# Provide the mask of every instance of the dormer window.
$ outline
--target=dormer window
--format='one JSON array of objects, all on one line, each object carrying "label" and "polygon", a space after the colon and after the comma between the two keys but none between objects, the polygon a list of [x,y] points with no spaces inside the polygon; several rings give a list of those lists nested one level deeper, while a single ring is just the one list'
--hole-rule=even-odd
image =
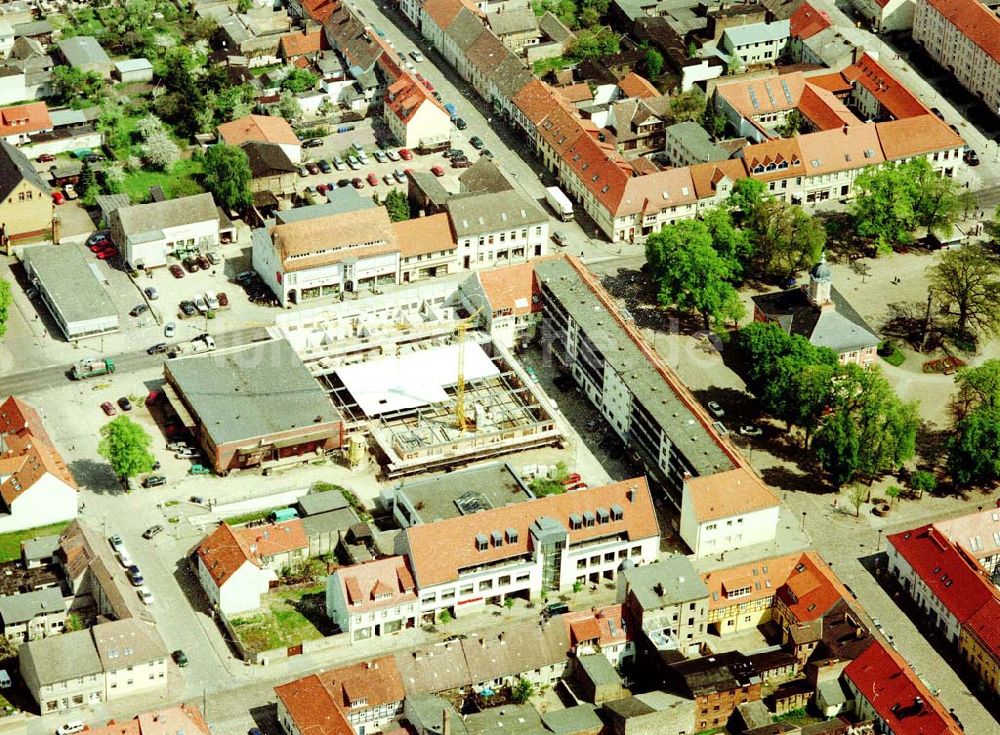
[{"label": "dormer window", "polygon": [[569,519],[570,525],[571,530],[580,530],[583,526],[583,519],[581,515],[575,513],[570,515]]},{"label": "dormer window", "polygon": [[484,534],[477,534],[475,538],[475,546],[478,551],[483,551],[487,550],[489,546],[489,542],[487,536]]},{"label": "dormer window", "polygon": [[587,527],[593,527],[596,523],[596,517],[593,511],[587,511],[583,514],[584,516],[584,525]]}]

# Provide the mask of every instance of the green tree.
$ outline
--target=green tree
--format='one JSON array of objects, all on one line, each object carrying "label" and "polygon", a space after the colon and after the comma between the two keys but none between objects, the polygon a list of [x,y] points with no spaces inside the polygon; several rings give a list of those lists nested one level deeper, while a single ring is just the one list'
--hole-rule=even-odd
[{"label": "green tree", "polygon": [[512,701],[516,704],[525,704],[535,693],[535,685],[529,680],[523,677],[519,677],[512,689],[511,696]]},{"label": "green tree", "polygon": [[695,88],[681,93],[670,98],[670,109],[673,122],[697,121],[703,118],[707,105],[704,94],[699,89]]},{"label": "green tree", "polygon": [[727,206],[742,213],[746,217],[750,216],[770,197],[767,193],[765,184],[759,180],[748,177],[735,182],[726,201]]},{"label": "green tree", "polygon": [[886,495],[890,500],[890,505],[894,504],[902,493],[902,487],[894,485],[886,489]]},{"label": "green tree", "polygon": [[649,48],[646,52],[645,61],[645,68],[646,72],[650,78],[656,78],[662,74],[664,66],[664,59],[662,54],[657,50],[653,48]]},{"label": "green tree", "polygon": [[9,310],[13,300],[10,281],[0,277],[0,339],[6,334],[6,327],[9,316]]},{"label": "green tree", "polygon": [[391,221],[396,222],[410,219],[410,214],[409,203],[406,194],[397,189],[393,188],[387,195],[384,204],[389,214]]},{"label": "green tree", "polygon": [[861,505],[867,501],[868,491],[863,487],[859,485],[855,485],[850,489],[849,496],[849,501],[855,510],[856,517],[859,517]]},{"label": "green tree", "polygon": [[124,188],[125,176],[124,165],[119,162],[106,163],[101,173],[101,184],[104,193],[109,194],[121,193]]},{"label": "green tree", "polygon": [[918,225],[927,228],[930,232],[947,233],[957,220],[958,214],[963,205],[958,183],[954,178],[938,174],[927,159],[921,157],[903,164],[904,172],[914,180],[913,190],[915,195],[913,206]]},{"label": "green tree", "polygon": [[760,273],[770,275],[778,274],[787,275],[818,261],[826,241],[826,232],[823,226],[799,206],[790,204],[776,198],[768,198],[754,207],[746,223],[751,232],[755,255],[755,266]]},{"label": "green tree", "polygon": [[948,447],[947,466],[950,475],[955,483],[960,486],[975,484],[988,484],[1000,479],[1000,408],[981,404],[957,423]]},{"label": "green tree", "polygon": [[450,623],[453,619],[453,617],[448,609],[442,609],[438,616],[438,621],[443,625]]},{"label": "green tree", "polygon": [[932,492],[937,489],[937,478],[933,473],[925,470],[917,470],[910,475],[909,482],[911,489],[919,493],[918,498],[922,498],[925,491]]},{"label": "green tree", "polygon": [[[701,124],[709,133],[713,139],[718,139],[724,135],[728,122],[725,116],[719,113],[710,105],[706,105],[705,112]],[[752,179],[743,179],[746,181],[752,181]]]},{"label": "green tree", "polygon": [[504,600],[503,604],[508,613],[508,615],[515,605],[514,597],[507,596]]},{"label": "green tree", "polygon": [[[849,414],[843,412],[833,414],[824,423],[817,434],[813,445],[817,459],[830,476],[835,485],[839,487],[849,481],[856,473],[860,460],[860,441],[855,423]],[[857,511],[862,501],[857,501],[852,497],[852,503]]]},{"label": "green tree", "polygon": [[693,40],[688,43],[687,50],[687,54],[689,58],[696,58],[699,51],[699,47],[697,43]]},{"label": "green tree", "polygon": [[299,100],[289,91],[285,91],[281,93],[277,110],[278,114],[282,117],[291,122],[300,119],[303,113]]},{"label": "green tree", "polygon": [[152,440],[143,428],[126,416],[120,415],[100,428],[101,438],[98,449],[99,454],[109,462],[116,475],[121,478],[132,478],[139,474],[150,472],[156,459],[149,450]]},{"label": "green tree", "polygon": [[293,68],[285,77],[281,82],[280,86],[282,90],[286,90],[296,94],[310,90],[314,88],[318,80],[318,76],[305,69]]},{"label": "green tree", "polygon": [[57,66],[52,69],[51,75],[53,90],[62,101],[76,108],[83,107],[99,100],[104,86],[104,80],[95,72],[85,72],[75,67]]},{"label": "green tree", "polygon": [[933,171],[925,159],[921,158],[914,161],[879,167],[868,167],[859,174],[855,182],[855,199],[850,208],[858,234],[874,241],[881,250],[890,250],[893,245],[911,243],[914,229],[920,225],[939,231],[955,219],[959,206],[954,182],[950,179],[945,181]]},{"label": "green tree", "polygon": [[959,370],[955,378],[957,391],[952,400],[951,407],[956,420],[960,420],[977,408],[984,405],[990,408],[1000,408],[1000,359],[990,359],[975,367],[964,367]]},{"label": "green tree", "polygon": [[647,260],[659,285],[659,299],[662,305],[675,304],[679,309],[695,311],[701,315],[707,330],[712,320],[718,324],[727,320],[738,321],[745,312],[738,294],[731,281],[738,269],[734,262],[725,258],[714,249],[708,227],[701,220],[683,220],[649,236],[646,243]]},{"label": "green tree", "polygon": [[131,143],[128,132],[124,125],[124,112],[118,101],[106,100],[102,107],[97,123],[97,128],[104,136],[105,144],[114,151],[126,151]]},{"label": "green tree", "polygon": [[709,208],[702,216],[702,220],[705,224],[711,237],[713,246],[718,253],[734,265],[734,277],[742,276],[744,269],[744,264],[748,262],[753,252],[753,247],[747,231],[736,226],[733,220],[731,211],[721,206]]},{"label": "green tree", "polygon": [[83,204],[87,206],[91,206],[95,204],[96,197],[99,193],[99,189],[96,175],[89,163],[85,161],[82,165],[79,182],[77,187]]},{"label": "green tree", "polygon": [[253,5],[253,0],[238,0],[237,9],[237,13],[247,13],[252,9]]},{"label": "green tree", "polygon": [[154,0],[125,0],[124,7],[119,28],[121,32],[130,33],[128,32],[139,33],[145,32],[153,25],[153,17],[156,7]]},{"label": "green tree", "polygon": [[204,157],[203,166],[204,184],[207,190],[211,191],[221,205],[228,209],[238,208],[248,205],[251,200],[250,186],[252,175],[247,155],[243,149],[225,144],[216,144],[207,150]]},{"label": "green tree", "polygon": [[782,123],[775,127],[775,131],[783,138],[789,138],[799,133],[803,133],[809,131],[809,124],[805,117],[796,109],[791,110]]},{"label": "green tree", "polygon": [[957,249],[943,252],[938,263],[927,270],[930,288],[944,308],[956,310],[956,329],[962,337],[973,338],[981,334],[995,334],[1000,328],[1000,264],[978,243],[968,243]]}]

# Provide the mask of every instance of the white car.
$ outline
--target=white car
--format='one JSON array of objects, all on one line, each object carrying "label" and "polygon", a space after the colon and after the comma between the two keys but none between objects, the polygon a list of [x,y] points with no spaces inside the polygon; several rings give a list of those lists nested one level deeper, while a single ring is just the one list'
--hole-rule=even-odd
[{"label": "white car", "polygon": [[138,596],[143,603],[147,605],[151,605],[155,602],[155,598],[152,592],[145,586],[141,586],[137,591]]},{"label": "white car", "polygon": [[85,723],[79,720],[66,723],[56,729],[56,735],[74,735],[77,733],[82,732],[85,728]]},{"label": "white car", "polygon": [[419,63],[423,61],[424,57],[421,52],[415,50],[415,51],[410,52],[410,56],[414,62]]},{"label": "white car", "polygon": [[118,552],[118,557],[120,562],[125,569],[133,565],[134,563],[127,549],[123,545]]},{"label": "white car", "polygon": [[117,552],[124,547],[124,542],[121,536],[116,534],[109,537],[109,541],[113,550]]},{"label": "white car", "polygon": [[707,405],[709,412],[716,418],[721,418],[726,414],[720,404],[714,401],[710,401]]},{"label": "white car", "polygon": [[195,458],[199,456],[198,450],[191,448],[185,448],[175,452],[175,457],[179,459],[191,459]]},{"label": "white car", "polygon": [[164,328],[164,336],[169,339],[175,335],[176,328],[176,324],[173,322],[168,322]]},{"label": "white car", "polygon": [[369,164],[370,160],[365,151],[360,148],[357,152],[357,158],[359,162],[363,165]]},{"label": "white car", "polygon": [[199,295],[194,300],[195,306],[198,311],[203,314],[209,310],[208,304],[206,302],[204,297]]},{"label": "white car", "polygon": [[212,291],[205,291],[204,298],[207,305],[208,309],[213,311],[218,310],[219,306],[219,302],[216,294]]}]

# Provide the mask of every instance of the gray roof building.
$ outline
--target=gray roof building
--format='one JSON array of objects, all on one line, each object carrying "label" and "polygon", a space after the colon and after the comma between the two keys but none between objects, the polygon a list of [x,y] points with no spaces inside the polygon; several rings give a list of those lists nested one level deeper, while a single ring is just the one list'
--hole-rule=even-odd
[{"label": "gray roof building", "polygon": [[292,163],[283,149],[277,144],[255,141],[245,142],[241,147],[247,156],[252,178],[261,178],[297,172],[297,167]]},{"label": "gray roof building", "polygon": [[166,658],[167,652],[165,644],[154,626],[134,619],[124,619],[99,624],[90,629],[98,656],[105,670],[120,669]]},{"label": "gray roof building", "polygon": [[285,432],[338,421],[339,417],[328,397],[286,340],[269,340],[243,348],[171,360],[164,365],[168,379],[183,397],[184,404],[196,413],[198,421],[216,446],[227,443]]},{"label": "gray roof building", "polygon": [[119,317],[118,310],[107,292],[96,264],[87,261],[78,247],[66,245],[44,245],[25,248],[22,257],[30,282],[38,287],[41,297],[67,339],[72,340],[119,330]]},{"label": "gray roof building", "polygon": [[59,534],[54,534],[31,538],[21,542],[21,552],[22,560],[28,563],[35,561],[41,561],[52,557],[59,548]]},{"label": "gray roof building", "polygon": [[65,612],[66,608],[61,592],[58,588],[51,587],[24,593],[0,597],[0,620],[4,626],[14,625],[27,622],[39,615],[61,612]]},{"label": "gray roof building", "polygon": [[333,490],[325,492],[313,492],[299,498],[296,504],[301,518],[310,516],[340,510],[349,507],[349,503],[340,491]]},{"label": "gray roof building", "polygon": [[502,12],[486,13],[486,20],[491,30],[499,37],[521,33],[528,33],[538,30],[538,21],[532,9],[525,8],[523,9],[512,9]]},{"label": "gray roof building", "polygon": [[147,58],[140,57],[115,61],[114,66],[117,71],[122,74],[145,72],[153,72],[153,65]]},{"label": "gray roof building", "polygon": [[491,77],[500,64],[512,54],[492,32],[487,31],[481,34],[466,51],[466,59],[477,71],[485,77]]},{"label": "gray roof building", "polygon": [[463,172],[459,177],[460,188],[462,193],[494,193],[511,191],[515,188],[510,181],[504,176],[495,162],[487,157],[480,157],[474,164]]},{"label": "gray roof building", "polygon": [[554,735],[578,735],[600,731],[603,727],[603,722],[597,714],[595,704],[584,703],[563,709],[551,710],[542,714],[541,718],[544,725]]},{"label": "gray roof building", "polygon": [[557,618],[541,624],[530,622],[509,625],[502,633],[485,636],[471,636],[462,641],[465,655],[474,683],[487,683],[497,679],[517,676],[523,673],[563,664],[567,661],[570,648],[567,626]]},{"label": "gray roof building", "polygon": [[539,27],[548,38],[555,42],[562,43],[567,43],[575,39],[575,33],[571,30],[555,15],[548,10],[538,21]]},{"label": "gray roof building", "polygon": [[38,173],[22,151],[5,140],[0,140],[0,200],[6,199],[12,190],[23,180],[25,180],[48,194],[50,187]]},{"label": "gray roof building", "polygon": [[534,202],[520,192],[506,192],[454,197],[446,205],[456,238],[469,237],[549,222],[548,217]]},{"label": "gray roof building", "polygon": [[218,211],[212,195],[208,192],[190,196],[143,204],[139,204],[118,208],[111,216],[118,219],[123,233],[126,237],[135,237],[160,232],[164,229],[200,222],[218,220]]},{"label": "gray roof building", "polygon": [[70,66],[90,71],[108,71],[112,66],[111,60],[94,36],[75,36],[59,40],[57,46],[60,53]]},{"label": "gray roof building", "polygon": [[430,694],[470,686],[472,682],[472,676],[460,641],[456,640],[400,652],[395,654],[396,665],[407,696],[417,693]]},{"label": "gray roof building", "polygon": [[550,293],[587,336],[591,343],[601,345],[604,355],[618,374],[628,376],[628,386],[636,402],[663,431],[677,451],[681,453],[696,475],[707,475],[735,468],[733,462],[720,443],[692,413],[687,405],[630,337],[609,314],[608,310],[570,264],[562,258],[536,262],[535,271],[541,283],[544,298]]},{"label": "gray roof building", "polygon": [[490,708],[466,716],[464,723],[469,735],[548,735],[542,724],[541,718],[536,709],[529,703],[519,705],[508,705],[501,708]]},{"label": "gray roof building", "polygon": [[535,77],[521,60],[513,54],[509,54],[497,67],[491,76],[491,80],[504,100],[510,100]]},{"label": "gray roof building", "polygon": [[453,41],[461,52],[467,51],[472,45],[486,30],[485,26],[478,16],[467,8],[463,7],[445,31],[446,35]]},{"label": "gray roof building", "polygon": [[44,686],[103,673],[103,667],[90,630],[82,630],[30,641],[21,645],[19,649],[20,668],[22,672],[28,669],[33,670],[35,679],[40,686]]},{"label": "gray roof building", "polygon": [[712,161],[726,160],[729,156],[729,152],[712,141],[707,131],[699,123],[692,121],[685,121],[665,127],[665,132],[667,153],[671,155],[671,148],[677,148],[677,162],[672,161],[673,165],[687,165]]},{"label": "gray roof building", "polygon": [[634,595],[643,610],[653,610],[694,600],[707,599],[710,592],[687,556],[677,554],[652,564],[623,570],[621,574],[627,587]]},{"label": "gray roof building", "polygon": [[431,694],[416,693],[407,695],[404,702],[404,718],[422,735],[445,735],[443,720],[445,710],[449,715],[448,732],[452,735],[468,735],[469,731],[466,727],[462,717],[448,699]]},{"label": "gray roof building", "polygon": [[739,47],[757,43],[766,43],[787,40],[790,36],[790,20],[779,20],[771,23],[759,23],[730,27],[723,32],[723,44],[727,39],[733,47]]},{"label": "gray roof building", "polygon": [[13,25],[15,38],[26,37],[30,38],[49,35],[53,33],[54,29],[48,20],[43,19]]},{"label": "gray roof building", "polygon": [[404,516],[399,520],[406,525],[428,523],[530,500],[534,497],[511,466],[507,463],[495,462],[489,464],[415,480],[410,480],[396,487],[395,504],[398,514]]}]

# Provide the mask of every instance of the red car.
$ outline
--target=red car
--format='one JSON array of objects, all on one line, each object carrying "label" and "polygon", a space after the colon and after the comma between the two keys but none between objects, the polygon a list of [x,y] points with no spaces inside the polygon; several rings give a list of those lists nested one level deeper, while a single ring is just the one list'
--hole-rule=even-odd
[{"label": "red car", "polygon": [[577,473],[574,472],[569,474],[562,480],[562,484],[567,485],[573,485],[581,482],[581,476]]},{"label": "red car", "polygon": [[117,411],[114,405],[110,402],[107,401],[100,404],[100,406],[104,413],[109,416],[115,415]]},{"label": "red car", "polygon": [[359,189],[364,189],[364,181],[360,178],[354,177],[351,182],[354,188]]},{"label": "red car", "polygon": [[151,390],[147,395],[144,403],[148,406],[153,405],[159,401],[161,394],[160,390]]},{"label": "red car", "polygon": [[431,172],[437,177],[441,177],[444,176],[444,169],[440,165],[436,165],[431,168]]},{"label": "red car", "polygon": [[96,253],[111,246],[111,242],[107,238],[103,238],[98,240],[89,246],[89,248],[92,252]]},{"label": "red car", "polygon": [[424,81],[424,78],[421,73],[417,72],[416,74],[415,72],[415,76],[418,81]]},{"label": "red car", "polygon": [[174,278],[179,279],[184,277],[185,275],[183,268],[180,265],[174,264],[169,267],[169,271]]},{"label": "red car", "polygon": [[227,294],[223,292],[219,292],[216,296],[219,303],[220,307],[229,307],[229,300]]},{"label": "red car", "polygon": [[55,155],[51,154],[42,154],[37,157],[37,162],[43,163],[56,161]]},{"label": "red car", "polygon": [[374,187],[378,185],[379,181],[378,177],[374,172],[370,172],[367,176],[367,180],[370,186]]},{"label": "red car", "polygon": [[403,148],[398,151],[400,157],[404,160],[410,160],[413,158],[413,154],[406,148]]},{"label": "red car", "polygon": [[423,83],[426,89],[429,91],[433,92],[435,89],[431,82],[428,80],[424,80]]},{"label": "red car", "polygon": [[578,483],[571,485],[566,488],[567,492],[569,492],[588,489],[588,485],[582,482],[578,482]]},{"label": "red car", "polygon": [[109,247],[96,253],[96,258],[103,260],[114,257],[118,255],[118,250],[113,247]]},{"label": "red car", "polygon": [[328,188],[326,184],[321,184],[317,185],[316,189],[317,193],[321,195],[325,194]]},{"label": "red car", "polygon": [[56,191],[52,192],[52,201],[57,205],[62,205],[65,201],[65,197],[62,192]]}]

